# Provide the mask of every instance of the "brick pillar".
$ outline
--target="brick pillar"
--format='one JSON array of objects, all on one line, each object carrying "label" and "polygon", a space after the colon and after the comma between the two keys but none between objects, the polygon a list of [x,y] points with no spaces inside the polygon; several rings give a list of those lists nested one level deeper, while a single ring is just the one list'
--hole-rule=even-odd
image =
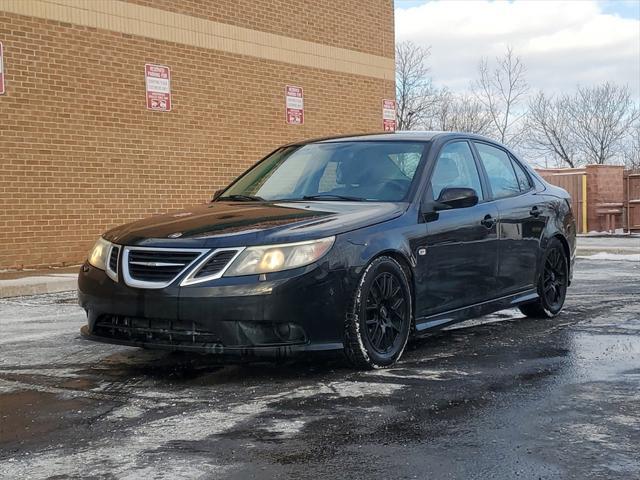
[{"label": "brick pillar", "polygon": [[[624,201],[623,188],[623,177],[624,167],[616,165],[586,165],[586,171],[587,175],[588,227],[588,231],[604,231],[606,228],[604,217],[598,217],[596,213],[596,205],[602,203],[621,203]],[[617,223],[616,228],[622,228],[621,218],[616,218]]]}]

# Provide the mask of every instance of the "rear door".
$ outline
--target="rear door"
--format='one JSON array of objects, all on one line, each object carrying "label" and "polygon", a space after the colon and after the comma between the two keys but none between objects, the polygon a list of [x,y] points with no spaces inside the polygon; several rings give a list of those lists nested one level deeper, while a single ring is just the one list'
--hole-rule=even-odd
[{"label": "rear door", "polygon": [[500,218],[498,224],[499,250],[498,273],[496,278],[498,294],[505,295],[534,287],[541,238],[548,214],[545,210],[544,202],[536,194],[533,182],[523,167],[505,150],[495,145],[475,141],[474,145],[487,178],[492,197],[498,209]]},{"label": "rear door", "polygon": [[479,168],[468,142],[463,139],[446,143],[440,150],[425,193],[428,200],[436,200],[443,189],[449,187],[467,187],[476,190],[480,202],[472,207],[438,211],[435,216],[427,221],[425,238],[421,238],[418,250],[416,272],[417,277],[416,318],[429,316],[481,302],[492,298],[495,293],[495,279],[498,258],[497,231],[498,209],[493,203],[487,202],[486,187],[483,187]]}]

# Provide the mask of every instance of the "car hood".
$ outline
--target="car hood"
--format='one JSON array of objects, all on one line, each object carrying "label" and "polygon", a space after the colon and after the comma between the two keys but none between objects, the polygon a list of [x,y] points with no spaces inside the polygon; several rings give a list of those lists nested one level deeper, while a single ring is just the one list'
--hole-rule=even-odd
[{"label": "car hood", "polygon": [[407,203],[339,202],[216,202],[187,209],[147,218],[112,229],[103,236],[108,240],[121,245],[217,247],[285,243],[330,236],[399,217],[406,209]]}]

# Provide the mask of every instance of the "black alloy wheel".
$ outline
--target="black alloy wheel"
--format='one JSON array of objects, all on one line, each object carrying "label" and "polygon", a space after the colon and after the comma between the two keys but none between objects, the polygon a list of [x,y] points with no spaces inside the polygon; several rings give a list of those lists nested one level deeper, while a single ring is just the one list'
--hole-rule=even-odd
[{"label": "black alloy wheel", "polygon": [[538,292],[539,298],[534,302],[520,306],[520,310],[527,316],[537,318],[551,318],[556,316],[562,309],[565,301],[568,284],[568,260],[562,244],[558,239],[554,238],[550,242],[545,254],[538,284]]},{"label": "black alloy wheel", "polygon": [[407,306],[399,281],[391,274],[387,272],[381,272],[374,280],[372,285],[369,289],[366,301],[365,310],[366,335],[372,347],[377,353],[386,354],[393,349],[402,327],[405,317],[405,313]]},{"label": "black alloy wheel", "polygon": [[392,365],[400,358],[408,340],[411,323],[412,306],[410,289],[406,273],[397,261],[389,257],[378,257],[365,269],[355,295],[352,309],[346,320],[345,352],[351,363],[361,368],[382,368]]}]

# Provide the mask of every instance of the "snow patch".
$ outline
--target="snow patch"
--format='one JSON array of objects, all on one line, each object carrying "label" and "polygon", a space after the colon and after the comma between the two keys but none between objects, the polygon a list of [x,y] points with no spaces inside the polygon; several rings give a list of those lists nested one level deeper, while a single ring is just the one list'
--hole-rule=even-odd
[{"label": "snow patch", "polygon": [[[389,395],[405,387],[401,384],[387,383],[361,382],[336,381],[327,383],[308,386],[298,388],[281,396],[288,398],[306,398],[318,395],[327,395],[336,398],[362,397],[370,395]],[[386,370],[382,370],[371,373],[378,373],[383,372]]]},{"label": "snow patch", "polygon": [[304,426],[306,422],[302,420],[274,419],[268,427],[267,425],[267,430],[271,432],[276,433],[282,438],[289,438],[294,436],[300,432]]},{"label": "snow patch", "polygon": [[456,370],[418,369],[411,369],[411,374],[406,375],[402,369],[397,370],[392,369],[371,372],[371,376],[394,378],[401,380],[405,379],[431,381],[445,381],[457,377],[463,377],[469,375],[469,373],[464,371]]},{"label": "snow patch", "polygon": [[577,256],[577,258],[591,260],[596,260],[619,261],[625,261],[640,262],[640,254],[617,254],[605,252],[601,252],[592,255],[584,256]]}]

